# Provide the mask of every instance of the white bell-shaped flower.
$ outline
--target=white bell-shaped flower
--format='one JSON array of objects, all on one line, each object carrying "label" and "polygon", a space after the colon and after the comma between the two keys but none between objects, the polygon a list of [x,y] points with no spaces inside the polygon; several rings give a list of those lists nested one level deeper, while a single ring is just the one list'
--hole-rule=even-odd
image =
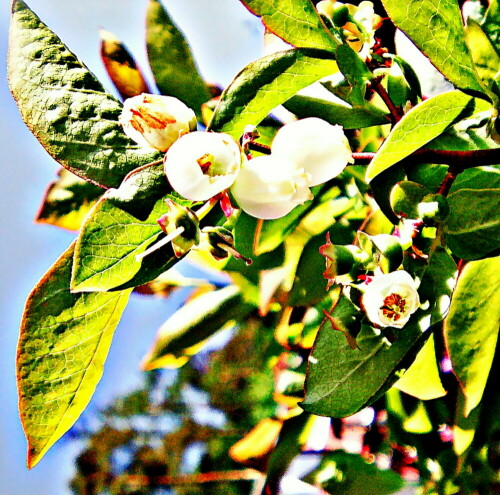
[{"label": "white bell-shaped flower", "polygon": [[165,173],[173,189],[185,198],[194,201],[202,201],[207,200],[231,186],[239,172],[241,163],[247,160],[239,145],[230,135],[222,133],[200,132],[192,132],[183,136],[173,144],[165,156],[164,165]]},{"label": "white bell-shaped flower", "polygon": [[380,327],[394,327],[401,328],[407,323],[411,316],[418,308],[420,304],[416,283],[409,273],[403,270],[400,270],[385,274],[376,275],[370,283],[368,284],[362,297],[362,302],[367,316],[371,322]]},{"label": "white bell-shaped flower", "polygon": [[126,99],[119,120],[125,133],[140,146],[151,147],[163,152],[167,151],[180,136],[196,129],[197,123],[195,113],[181,101],[173,97],[149,94],[143,94]]},{"label": "white bell-shaped flower", "polygon": [[337,176],[343,171],[347,164],[353,162],[352,153],[347,139],[340,125],[332,125],[321,119],[312,117],[303,119],[287,124],[280,129],[273,140],[271,148],[272,154],[280,157],[296,164],[297,168],[302,169],[311,176],[307,185],[311,187],[327,181]]},{"label": "white bell-shaped flower", "polygon": [[310,177],[303,169],[299,168],[293,163],[282,157],[273,154],[257,157],[244,163],[231,189],[232,193],[240,208],[252,216],[263,219],[275,219],[285,215],[298,205],[313,198],[308,186]]}]

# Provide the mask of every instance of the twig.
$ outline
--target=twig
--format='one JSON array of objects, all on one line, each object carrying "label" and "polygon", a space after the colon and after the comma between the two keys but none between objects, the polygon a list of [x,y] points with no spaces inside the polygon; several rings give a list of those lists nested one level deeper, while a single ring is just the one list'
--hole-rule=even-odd
[{"label": "twig", "polygon": [[[465,169],[488,165],[495,165],[500,163],[500,148],[473,150],[465,151],[428,149],[419,149],[412,154],[401,161],[408,164],[414,164],[431,163],[451,165],[459,169]],[[352,153],[357,165],[364,164],[368,164],[374,157],[376,153],[363,152],[365,153]]]},{"label": "twig", "polygon": [[395,124],[402,118],[403,114],[402,110],[396,106],[385,89],[381,83],[381,78],[376,78],[371,82],[370,86],[381,98],[384,102],[389,110],[391,118],[392,123]]}]

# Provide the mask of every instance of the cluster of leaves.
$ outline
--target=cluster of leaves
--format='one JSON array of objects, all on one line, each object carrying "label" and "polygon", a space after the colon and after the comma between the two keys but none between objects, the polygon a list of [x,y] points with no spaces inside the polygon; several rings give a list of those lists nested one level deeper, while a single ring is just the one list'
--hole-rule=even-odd
[{"label": "cluster of leaves", "polygon": [[[282,123],[268,114],[281,104],[300,118],[315,116],[347,128],[356,161],[337,178],[313,189],[314,199],[293,209],[286,217],[262,222],[240,211],[228,218],[214,209],[200,222],[204,226],[223,226],[233,233],[236,251],[255,261],[250,267],[235,259],[215,261],[201,251],[187,256],[231,276],[227,286],[219,288],[203,282],[188,302],[164,324],[143,363],[144,369],[182,368],[164,403],[152,406],[150,389],[130,398],[136,415],[185,411],[182,392],[189,384],[209,392],[211,404],[225,412],[225,428],[203,428],[191,417],[155,443],[132,428],[116,428],[110,419],[93,437],[88,451],[80,459],[75,491],[95,494],[105,486],[113,493],[153,493],[157,486],[189,484],[224,481],[224,493],[248,493],[250,481],[266,493],[275,493],[291,462],[302,454],[317,414],[341,419],[371,405],[378,414],[365,435],[363,457],[327,449],[317,453],[321,462],[303,481],[331,493],[362,493],[362,480],[369,480],[370,493],[392,493],[400,487],[402,479],[369,463],[390,452],[393,471],[415,468],[429,493],[475,492],[493,486],[498,465],[498,420],[494,416],[497,398],[491,378],[498,363],[500,213],[498,207],[500,172],[498,157],[499,60],[499,5],[492,0],[487,10],[477,9],[464,28],[457,1],[382,0],[389,19],[413,41],[455,89],[429,97],[422,96],[417,76],[408,62],[376,45],[368,59],[361,58],[348,43],[337,21],[319,14],[310,0],[240,0],[269,30],[291,46],[247,65],[221,94],[202,79],[184,37],[158,0],[150,0],[147,15],[147,50],[158,91],[178,98],[195,110],[200,124],[240,139],[248,125],[258,126],[261,144],[268,144]],[[167,294],[176,286],[190,283],[170,269],[179,261],[170,244],[144,257],[139,256],[164,235],[157,220],[169,210],[165,198],[184,207],[193,205],[174,194],[164,175],[160,153],[137,146],[125,136],[118,121],[122,106],[22,0],[13,0],[8,69],[11,88],[24,120],[52,157],[64,167],[44,198],[37,220],[80,231],[76,239],[32,291],[25,308],[18,353],[18,372],[21,416],[29,444],[28,464],[31,468],[72,425],[86,407],[101,376],[113,334],[132,291],[155,296]],[[365,316],[356,282],[379,271],[389,273],[403,267],[419,284],[420,307],[403,328],[380,328]],[[111,78],[123,99],[148,90],[148,85],[129,51],[109,33],[103,33],[102,57]],[[337,273],[328,292],[323,274],[325,259],[318,253],[328,234],[338,249],[348,246],[362,254],[363,262]],[[213,334],[236,325],[236,335],[199,370],[192,365]],[[182,452],[194,441],[206,444],[198,477],[180,480]],[[113,451],[132,448],[134,458],[119,475],[109,467]],[[307,96],[301,91],[327,76],[322,83],[323,97]],[[416,448],[417,458],[410,456],[408,446]],[[394,242],[380,243],[384,233]],[[123,408],[109,413],[124,416]]]}]

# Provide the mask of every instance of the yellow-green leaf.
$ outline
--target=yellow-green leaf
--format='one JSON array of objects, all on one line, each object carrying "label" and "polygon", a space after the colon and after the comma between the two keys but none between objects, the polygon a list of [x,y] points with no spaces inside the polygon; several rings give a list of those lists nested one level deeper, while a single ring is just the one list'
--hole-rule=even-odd
[{"label": "yellow-green leaf", "polygon": [[20,412],[24,430],[28,441],[28,464],[30,468],[37,464],[50,447],[73,425],[89,402],[100,379],[114,332],[127,303],[130,291],[107,293],[72,294],[69,290],[74,243],[44,276],[29,296],[24,313],[18,350],[17,367]]}]

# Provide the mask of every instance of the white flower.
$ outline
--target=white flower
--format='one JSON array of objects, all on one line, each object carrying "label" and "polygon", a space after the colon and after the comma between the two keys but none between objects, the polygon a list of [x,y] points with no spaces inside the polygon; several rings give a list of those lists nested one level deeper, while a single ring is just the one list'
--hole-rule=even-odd
[{"label": "white flower", "polygon": [[270,155],[257,157],[244,163],[234,184],[231,191],[240,208],[252,216],[263,219],[273,219],[281,217],[287,214],[296,206],[313,198],[308,186],[310,176],[296,166],[296,164],[276,155]]},{"label": "white flower", "polygon": [[409,273],[403,270],[399,270],[386,274],[376,275],[373,279],[371,283],[368,284],[362,297],[362,302],[367,315],[371,322],[381,327],[393,327],[402,328],[408,321],[410,317],[418,308],[420,303],[416,283]]},{"label": "white flower", "polygon": [[164,152],[182,135],[196,129],[197,123],[195,113],[177,98],[143,93],[143,94],[126,99],[119,120],[125,133],[140,146],[151,147]]},{"label": "white flower", "polygon": [[322,0],[316,4],[316,8],[318,12],[319,13],[324,15],[327,17],[332,18],[334,13],[336,0]]},{"label": "white flower", "polygon": [[173,189],[184,197],[193,201],[202,201],[207,200],[231,186],[239,172],[241,163],[246,160],[238,143],[229,134],[205,132],[192,132],[183,136],[174,143],[165,156],[164,169],[167,177]]},{"label": "white flower", "polygon": [[280,129],[273,140],[271,148],[272,154],[278,156],[296,164],[297,168],[304,170],[310,177],[307,185],[311,187],[327,181],[339,175],[344,169],[348,162],[353,162],[350,146],[341,126],[337,125],[332,125],[321,119],[312,117],[303,119],[287,124]]}]

